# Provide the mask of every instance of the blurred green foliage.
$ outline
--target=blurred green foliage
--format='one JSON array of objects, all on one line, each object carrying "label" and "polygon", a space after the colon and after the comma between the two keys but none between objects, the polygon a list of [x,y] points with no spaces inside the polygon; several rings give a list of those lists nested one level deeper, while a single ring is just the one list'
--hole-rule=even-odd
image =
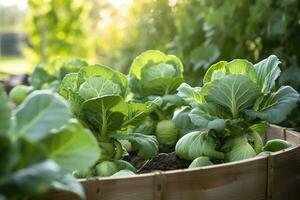
[{"label": "blurred green foliage", "polygon": [[[245,58],[250,60],[254,63],[265,58],[271,54],[276,54],[283,61],[281,65],[282,75],[279,81],[280,85],[290,84],[300,92],[300,50],[299,46],[300,42],[300,1],[296,0],[230,0],[226,1],[220,0],[156,0],[152,1],[146,0],[134,1],[130,11],[131,16],[131,20],[124,31],[125,39],[118,48],[113,48],[110,52],[117,56],[108,63],[114,66],[120,64],[124,71],[134,57],[146,49],[157,49],[174,54],[182,59],[185,67],[185,76],[188,82],[194,85],[202,85],[202,80],[205,70],[213,63],[219,60],[231,60],[235,58]],[[298,107],[287,121],[283,123],[284,126],[295,127],[300,130],[300,107]],[[139,34],[131,34],[137,32]]]},{"label": "blurred green foliage", "polygon": [[[255,62],[264,58],[271,54],[276,54],[280,59],[284,61],[281,67],[284,69],[289,66],[299,66],[300,60],[300,51],[298,47],[300,43],[300,2],[296,0],[267,0],[263,1],[257,0],[245,0],[227,1],[217,0],[213,1],[207,0],[156,0],[152,1],[146,0],[134,1],[130,11],[131,19],[124,31],[125,39],[118,48],[111,49],[111,53],[118,55],[107,63],[113,65],[117,62],[124,59],[129,60],[120,67],[128,66],[133,58],[146,49],[157,49],[178,55],[184,62],[187,78],[193,76],[195,80],[200,80],[204,72],[210,65],[218,60],[230,60],[236,58],[245,58]],[[299,86],[299,83],[294,82],[293,86]],[[283,84],[288,80],[280,80]],[[194,82],[194,84],[201,84],[201,82]],[[285,78],[289,79],[289,76],[282,76]]]},{"label": "blurred green foliage", "polygon": [[[288,84],[300,91],[300,7],[300,0],[294,0],[213,0],[133,0],[124,15],[125,5],[118,8],[111,6],[106,0],[97,0],[89,1],[55,0],[49,1],[29,0],[31,11],[28,27],[30,41],[36,60],[48,60],[55,56],[77,56],[82,57],[95,56],[102,63],[119,69],[124,72],[128,72],[129,66],[133,59],[142,52],[149,49],[156,49],[178,56],[184,63],[186,81],[193,85],[202,85],[202,79],[205,71],[211,64],[221,60],[231,60],[235,58],[246,58],[254,63],[265,58],[271,54],[277,55],[282,62],[280,67],[283,71],[278,83],[282,85]],[[292,115],[294,119],[283,125],[300,128],[300,109],[298,105],[298,110]],[[43,54],[43,32],[46,28],[46,50]],[[95,41],[90,43],[92,33],[97,36]],[[109,10],[108,14],[102,11]]]},{"label": "blurred green foliage", "polygon": [[29,12],[25,27],[27,31],[30,44],[30,48],[26,49],[25,53],[33,63],[44,63],[51,60],[55,57],[60,56],[73,56],[86,58],[91,57],[94,51],[92,43],[89,39],[89,22],[88,18],[90,9],[89,1],[79,0],[74,1],[72,0],[28,0],[29,8]]}]

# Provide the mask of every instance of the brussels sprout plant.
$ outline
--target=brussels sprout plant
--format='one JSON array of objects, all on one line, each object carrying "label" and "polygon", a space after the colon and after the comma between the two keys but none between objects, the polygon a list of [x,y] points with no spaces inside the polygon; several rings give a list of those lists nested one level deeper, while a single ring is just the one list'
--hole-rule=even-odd
[{"label": "brussels sprout plant", "polygon": [[160,144],[167,146],[174,146],[178,139],[179,135],[179,131],[176,126],[176,125],[172,120],[173,114],[176,108],[181,106],[183,103],[182,99],[177,96],[176,91],[177,87],[183,82],[183,66],[180,60],[175,55],[167,55],[159,51],[149,50],[136,57],[130,68],[129,77],[129,82],[134,101],[143,103],[151,100],[155,102],[157,106],[153,111],[148,119],[149,128],[144,129],[148,125],[143,124],[142,127],[138,127],[138,130],[142,129],[143,134],[150,134],[155,133]]},{"label": "brussels sprout plant", "polygon": [[203,87],[198,87],[194,88],[185,83],[181,84],[178,89],[178,95],[183,98],[188,105],[187,111],[191,121],[200,131],[188,133],[177,142],[176,147],[176,154],[180,157],[189,160],[193,160],[199,157],[204,156],[219,162],[227,162],[240,160],[253,157],[263,151],[271,151],[284,149],[291,145],[284,141],[269,141],[264,147],[261,136],[264,135],[267,129],[268,123],[278,123],[282,122],[296,105],[299,99],[299,95],[291,86],[283,86],[276,90],[275,83],[280,74],[280,68],[277,66],[281,63],[276,56],[272,55],[254,65],[247,60],[237,59],[230,62],[221,61],[211,66],[206,73],[203,80]]},{"label": "brussels sprout plant", "polygon": [[65,76],[60,87],[60,94],[69,101],[72,111],[79,121],[91,130],[97,139],[100,149],[100,157],[97,165],[95,169],[96,175],[103,176],[109,176],[120,170],[124,169],[135,170],[128,162],[125,166],[114,163],[122,158],[127,153],[120,140],[128,140],[131,142],[133,149],[137,150],[140,157],[147,159],[155,156],[158,152],[158,143],[155,137],[136,133],[128,133],[126,129],[139,125],[149,113],[153,111],[153,106],[150,101],[149,104],[130,102],[126,100],[128,88],[128,84],[125,75],[108,67],[100,65],[89,65],[82,68],[76,73],[70,73]]},{"label": "brussels sprout plant", "polygon": [[75,170],[83,170],[92,166],[96,162],[99,157],[99,148],[96,140],[90,131],[84,128],[78,122],[72,118],[69,106],[62,97],[50,91],[36,91],[27,96],[24,101],[16,110],[12,110],[7,97],[2,86],[0,84],[0,150],[1,154],[0,175],[0,199],[18,199],[38,195],[52,187],[59,189],[74,192],[84,199],[84,192],[82,186],[70,174]]},{"label": "brussels sprout plant", "polygon": [[[261,137],[266,133],[269,123],[281,123],[299,102],[299,95],[291,86],[283,86],[276,90],[276,79],[280,76],[279,59],[273,55],[254,65],[247,60],[237,59],[230,62],[221,61],[211,66],[205,74],[202,87],[192,87],[183,81],[183,67],[181,61],[175,56],[165,54],[159,51],[150,50],[139,55],[133,62],[127,77],[122,73],[103,65],[89,65],[85,62],[77,59],[55,61],[46,69],[40,66],[36,68],[30,78],[30,86],[17,86],[11,92],[9,98],[17,107],[13,110],[4,89],[0,86],[0,150],[3,161],[0,165],[0,197],[11,199],[39,194],[46,191],[50,187],[74,192],[83,198],[85,193],[75,178],[84,178],[94,176],[131,176],[153,161],[168,157],[189,168],[209,166],[215,163],[231,162],[268,154],[290,147],[290,143],[279,139],[267,141],[265,145]],[[136,156],[143,161],[141,168],[136,168],[130,156]],[[164,153],[159,147],[167,146],[173,153]]]}]

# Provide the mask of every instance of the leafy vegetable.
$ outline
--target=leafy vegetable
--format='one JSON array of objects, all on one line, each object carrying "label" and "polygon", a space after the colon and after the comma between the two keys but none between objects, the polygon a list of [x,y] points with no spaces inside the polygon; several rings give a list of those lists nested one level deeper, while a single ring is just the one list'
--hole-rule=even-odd
[{"label": "leafy vegetable", "polygon": [[237,59],[230,62],[221,61],[211,66],[205,74],[203,87],[199,87],[193,88],[184,82],[178,89],[178,95],[190,106],[184,109],[188,112],[190,120],[196,128],[207,130],[199,133],[195,132],[189,133],[182,137],[176,144],[176,154],[185,159],[191,160],[201,156],[207,156],[212,159],[217,159],[225,161],[235,161],[253,157],[263,151],[269,150],[263,147],[262,137],[267,129],[267,123],[281,123],[286,117],[296,106],[299,99],[299,95],[291,86],[282,86],[276,92],[275,87],[275,80],[279,77],[280,71],[278,65],[281,63],[275,55],[271,56],[260,62],[254,65],[245,60]]},{"label": "leafy vegetable", "polygon": [[[127,101],[128,85],[125,75],[108,67],[100,65],[89,65],[81,68],[77,73],[67,74],[63,80],[60,89],[60,94],[69,101],[72,110],[75,115],[84,125],[90,129],[97,138],[100,149],[100,156],[96,170],[98,175],[105,176],[109,176],[113,174],[114,170],[110,173],[107,172],[107,166],[113,166],[121,163],[120,159],[126,154],[120,140],[126,140],[131,142],[133,149],[139,152],[138,155],[146,159],[153,157],[158,154],[158,143],[155,137],[142,135],[138,133],[130,132],[129,130],[141,124],[148,115],[152,112],[154,107],[152,103],[143,103]],[[123,162],[123,167],[133,169],[133,167],[128,165],[125,167]]]},{"label": "leafy vegetable", "polygon": [[156,129],[156,135],[158,140],[161,144],[169,146],[173,146],[177,141],[178,135],[178,131],[175,126],[175,125],[172,120],[163,120],[158,123]]},{"label": "leafy vegetable", "polygon": [[46,137],[49,133],[51,129],[58,128],[67,123],[71,117],[71,113],[69,109],[68,104],[59,96],[49,91],[35,91],[26,98],[24,102],[17,108],[16,113],[16,117],[17,123],[16,125],[17,135],[25,137],[30,140],[34,141],[38,141]]},{"label": "leafy vegetable", "polygon": [[130,68],[130,82],[131,88],[135,95],[142,97],[152,95],[156,95],[160,96],[165,94],[169,94],[175,92],[177,87],[183,82],[183,66],[180,60],[175,56],[171,55],[167,55],[159,51],[149,50],[136,57],[132,64]]},{"label": "leafy vegetable", "polygon": [[3,86],[0,83],[0,103],[1,101],[0,108],[0,135],[4,135],[7,134],[11,126],[11,118],[10,120],[11,114],[11,109],[7,102],[8,99],[5,93]]},{"label": "leafy vegetable", "polygon": [[252,117],[257,117],[263,120],[265,120],[271,123],[279,123],[283,121],[292,110],[296,107],[297,103],[299,100],[299,95],[296,90],[289,86],[281,86],[277,91],[266,96],[260,104],[258,109],[254,110],[248,110],[247,109],[246,114]]},{"label": "leafy vegetable", "polygon": [[193,160],[191,164],[190,164],[188,168],[196,168],[206,166],[213,165],[213,164],[208,157],[207,157],[201,156],[203,157],[199,157]]},{"label": "leafy vegetable", "polygon": [[27,96],[31,89],[30,87],[23,85],[18,85],[14,87],[10,92],[9,97],[12,102],[13,102],[17,105],[21,104],[24,100],[26,96]]},{"label": "leafy vegetable", "polygon": [[[93,136],[91,132],[83,128],[80,124],[75,121],[72,121],[68,124],[67,124],[58,130],[51,132],[53,133],[41,142],[47,147],[48,156],[61,166],[61,170],[64,172],[69,173],[73,172],[75,170],[83,170],[87,168],[87,166],[92,166],[98,160],[99,156],[99,150],[98,145],[96,140]],[[78,159],[82,160],[79,164]]]},{"label": "leafy vegetable", "polygon": [[112,175],[112,177],[117,177],[130,176],[135,175],[132,171],[125,169],[123,170],[121,170]]},{"label": "leafy vegetable", "polygon": [[275,139],[271,140],[267,141],[267,142],[263,148],[264,151],[269,151],[274,152],[278,151],[291,147],[292,145],[288,142],[284,140],[278,139]]},{"label": "leafy vegetable", "polygon": [[76,170],[72,172],[72,175],[76,178],[80,179],[81,178],[85,178],[93,176],[93,173],[91,169],[89,167],[88,169],[80,170]]},{"label": "leafy vegetable", "polygon": [[256,153],[252,146],[250,145],[244,135],[239,135],[237,136],[236,136],[228,138],[223,147],[223,148],[228,147],[229,149],[229,150],[226,154],[226,161],[230,161],[229,162],[241,160],[254,157],[256,156]]},{"label": "leafy vegetable", "polygon": [[206,156],[215,159],[224,159],[224,155],[223,153],[216,150],[217,145],[215,141],[209,132],[201,131],[203,132],[195,131],[197,132],[192,132],[185,135],[181,138],[179,140],[176,145],[175,149],[176,153],[178,156],[187,160],[193,160],[201,156]]},{"label": "leafy vegetable", "polygon": [[[175,94],[177,88],[183,81],[183,67],[181,61],[175,56],[171,55],[167,55],[159,51],[149,50],[136,57],[130,68],[129,77],[129,84],[131,91],[133,94],[133,101],[141,103],[152,101],[155,106],[151,113],[149,118],[132,131],[145,134],[156,134],[159,141],[160,145],[170,146],[174,146],[178,138],[178,131],[171,119],[176,108],[178,108],[184,104],[182,98]],[[151,124],[155,128],[150,128],[145,124]]]},{"label": "leafy vegetable", "polygon": [[104,161],[96,165],[96,175],[98,176],[107,177],[105,176],[110,176],[116,173],[117,171],[118,173],[118,170],[117,166],[114,162],[110,161]]},{"label": "leafy vegetable", "polygon": [[51,89],[55,91],[57,91],[60,83],[66,74],[74,72],[79,72],[77,71],[88,64],[84,61],[79,59],[69,59],[57,58],[48,64],[44,65],[37,65],[29,78],[29,82],[34,89],[41,89],[46,88]]},{"label": "leafy vegetable", "polygon": [[57,95],[48,91],[36,91],[27,96],[22,104],[13,113],[7,102],[7,97],[1,85],[0,87],[0,95],[1,125],[0,140],[1,145],[0,150],[3,162],[0,165],[0,193],[6,198],[22,198],[40,194],[52,187],[73,192],[84,198],[84,193],[80,184],[67,173],[74,169],[84,169],[89,167],[95,163],[99,156],[99,151],[98,146],[92,134],[81,126],[75,121],[71,119],[69,108],[65,101]]},{"label": "leafy vegetable", "polygon": [[110,136],[113,138],[114,138],[122,140],[128,140],[131,142],[133,150],[137,150],[140,157],[144,159],[148,159],[154,157],[158,154],[158,142],[155,137],[155,136],[141,134],[139,133],[130,133],[126,134],[115,134]]}]

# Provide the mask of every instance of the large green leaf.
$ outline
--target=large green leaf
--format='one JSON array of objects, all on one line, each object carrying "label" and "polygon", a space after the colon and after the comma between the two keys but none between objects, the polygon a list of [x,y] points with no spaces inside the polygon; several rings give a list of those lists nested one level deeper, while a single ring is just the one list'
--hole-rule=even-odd
[{"label": "large green leaf", "polygon": [[70,172],[77,170],[82,170],[86,169],[94,164],[98,160],[99,156],[99,149],[98,144],[95,138],[89,130],[84,128],[77,122],[71,122],[42,141],[47,148],[48,153],[49,157],[56,161],[64,172]]},{"label": "large green leaf", "polygon": [[19,170],[13,174],[7,177],[1,181],[1,192],[8,196],[18,196],[35,195],[40,194],[46,191],[50,187],[52,183],[57,177],[57,176],[60,171],[59,167],[54,161],[50,160],[46,160],[41,162],[28,166]]},{"label": "large green leaf", "polygon": [[70,100],[71,100],[72,96],[73,93],[77,91],[77,87],[78,75],[77,73],[70,73],[66,75],[62,81],[61,85],[60,86],[60,92],[59,90],[60,95],[62,95],[65,99]]},{"label": "large green leaf", "polygon": [[191,111],[190,108],[186,108],[188,107],[175,111],[172,119],[176,127],[179,131],[180,136],[182,136],[186,134],[187,133],[191,132],[191,131],[196,129],[196,126],[193,124],[189,115]]},{"label": "large green leaf", "polygon": [[240,75],[227,75],[225,77],[205,85],[202,90],[205,90],[205,94],[206,94],[205,98],[207,102],[212,102],[224,106],[230,110],[233,118],[237,118],[240,112],[247,108],[253,106],[255,100],[260,96],[260,92],[258,88],[255,83],[254,83],[248,78],[244,76]]},{"label": "large green leaf", "polygon": [[56,189],[65,191],[72,192],[78,195],[81,199],[85,199],[85,195],[84,190],[81,185],[72,175],[68,174],[63,176],[62,176],[58,178],[52,182],[51,186]]},{"label": "large green leaf", "polygon": [[293,109],[297,106],[297,102],[299,101],[299,95],[296,90],[289,86],[281,86],[275,93],[271,93],[271,94],[265,97],[265,98],[261,103],[258,109],[259,110],[246,110],[246,114],[252,117],[257,117],[263,120],[265,120],[271,123],[278,123],[282,122]]},{"label": "large green leaf", "polygon": [[183,82],[183,67],[181,61],[175,56],[171,55],[167,55],[159,51],[149,50],[136,57],[131,66],[130,71],[130,86],[135,95],[143,97],[154,95],[162,96],[162,95],[174,93],[179,85]]},{"label": "large green leaf", "polygon": [[155,157],[158,153],[158,146],[159,144],[155,136],[150,135],[146,135],[138,133],[129,133],[127,134],[111,134],[110,136],[113,138],[121,140],[128,140],[131,142],[133,149],[138,151],[138,156],[139,156],[144,159],[147,159]]},{"label": "large green leaf", "polygon": [[77,73],[71,73],[66,75],[60,85],[60,87],[59,91],[60,95],[67,99],[71,107],[72,112],[76,115],[77,115],[84,100],[78,93],[77,91],[78,89],[77,87],[78,75]]},{"label": "large green leaf", "polygon": [[[225,119],[220,118],[215,114],[217,113],[210,113],[205,107],[201,106],[202,107],[192,109],[192,110],[189,114],[189,116],[191,120],[194,125],[200,128],[205,128],[217,130],[219,131],[224,129],[226,124],[226,123]],[[216,115],[213,115],[214,114]]]},{"label": "large green leaf", "polygon": [[105,96],[121,95],[121,90],[119,86],[112,81],[109,80],[105,78],[99,77],[90,77],[86,79],[86,81],[81,84],[79,90],[79,94],[84,100],[88,100],[94,98],[99,98]]},{"label": "large green leaf", "polygon": [[176,145],[175,149],[176,155],[187,160],[193,160],[201,156],[207,156],[213,159],[221,159],[225,158],[223,153],[216,150],[216,146],[217,146],[215,139],[208,134],[210,133],[203,131],[196,131],[187,134],[180,138]]},{"label": "large green leaf", "polygon": [[146,117],[153,111],[153,107],[149,105],[149,106],[145,104],[139,103],[131,103],[126,105],[127,109],[126,113],[124,113],[125,115],[123,126],[131,125],[136,126],[140,124],[145,118]]},{"label": "large green leaf", "polygon": [[255,83],[256,83],[257,79],[257,74],[253,65],[253,64],[246,60],[240,59],[235,59],[225,65],[226,73],[227,74],[238,74],[246,76]]},{"label": "large green leaf", "polygon": [[2,135],[0,133],[0,153],[1,157],[0,168],[0,177],[2,177],[11,171],[14,167],[19,157],[18,156],[17,146],[11,139],[9,135],[10,134]]},{"label": "large green leaf", "polygon": [[14,169],[21,169],[25,168],[30,165],[32,165],[44,160],[48,159],[47,152],[45,148],[42,144],[37,142],[33,142],[23,138],[18,138],[17,148],[18,154],[17,158],[15,158],[16,160],[16,162],[14,166]]},{"label": "large green leaf", "polygon": [[272,55],[267,58],[254,65],[258,77],[257,82],[261,90],[264,94],[268,94],[271,91],[275,84],[275,81],[279,76],[281,72],[280,68],[277,66],[281,63],[277,57],[278,56]]},{"label": "large green leaf", "polygon": [[238,135],[230,138],[225,142],[224,146],[229,149],[228,153],[226,153],[226,161],[230,161],[229,162],[241,160],[254,157],[256,156],[256,153],[252,146],[250,145],[244,135]]},{"label": "large green leaf", "polygon": [[144,96],[154,95],[158,95],[160,96],[174,93],[176,90],[180,85],[184,81],[182,77],[178,77],[176,78],[158,78],[154,80],[147,82],[147,83],[142,85],[142,91],[144,94]]},{"label": "large green leaf", "polygon": [[8,100],[7,96],[2,85],[0,85],[0,135],[8,133],[9,130],[11,125],[11,108],[9,107]]},{"label": "large green leaf", "polygon": [[53,81],[57,78],[56,77],[52,75],[50,75],[42,65],[37,65],[39,66],[36,66],[33,72],[29,78],[29,82],[34,88],[39,89],[43,86],[43,84],[52,82]]},{"label": "large green leaf", "polygon": [[[83,103],[81,107],[80,115],[78,116],[81,120],[90,125],[90,128],[93,130],[102,132],[103,135],[107,131],[111,131],[119,129],[123,123],[125,115],[123,111],[127,109],[123,98],[120,96],[105,96],[105,97],[88,100]],[[115,107],[119,109],[113,110],[111,109]]]},{"label": "large green leaf", "polygon": [[172,65],[164,63],[162,63],[155,65],[151,65],[147,67],[142,70],[141,79],[144,84],[147,84],[147,82],[154,80],[158,78],[169,78],[176,77],[176,69]]},{"label": "large green leaf", "polygon": [[189,85],[185,83],[182,83],[177,89],[178,93],[176,94],[179,96],[189,105],[193,107],[195,107],[199,105],[199,103],[203,103],[205,101],[203,96],[202,96],[200,92],[201,92],[201,87],[192,87]]},{"label": "large green leaf", "polygon": [[107,79],[113,82],[119,86],[122,92],[122,96],[125,96],[127,92],[127,80],[125,76],[125,75],[106,66],[100,65],[91,65],[83,68],[78,72],[78,80],[77,84],[78,88],[90,77],[102,77]]},{"label": "large green leaf", "polygon": [[142,72],[145,67],[162,63],[171,64],[176,70],[176,72],[177,76],[182,77],[183,71],[183,66],[180,60],[175,56],[171,55],[167,55],[159,51],[155,50],[149,50],[147,51],[142,53],[142,54],[135,58],[130,68],[130,73],[131,75],[135,75],[140,81],[142,77]]},{"label": "large green leaf", "polygon": [[265,122],[261,122],[256,124],[251,125],[248,129],[252,132],[255,132],[262,136],[265,134],[268,128],[268,124]]},{"label": "large green leaf", "polygon": [[220,71],[224,73],[226,72],[225,66],[227,63],[227,61],[219,61],[218,63],[214,64],[211,66],[209,68],[205,74],[204,79],[203,77],[203,82],[204,84],[208,83],[212,81],[213,74],[217,71]]},{"label": "large green leaf", "polygon": [[52,93],[48,91],[35,91],[29,95],[16,111],[16,118],[17,122],[16,127],[17,135],[21,136],[33,141],[37,141],[42,139],[49,135],[51,129],[55,129],[59,128],[66,123],[70,119],[71,115],[69,107],[67,103],[61,97],[56,94]]}]

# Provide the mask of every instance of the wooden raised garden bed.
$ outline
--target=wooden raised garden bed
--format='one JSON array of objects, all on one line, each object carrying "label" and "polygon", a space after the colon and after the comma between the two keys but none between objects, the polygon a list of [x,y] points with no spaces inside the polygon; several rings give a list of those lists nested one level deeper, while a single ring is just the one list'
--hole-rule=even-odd
[{"label": "wooden raised garden bed", "polygon": [[[272,125],[268,130],[265,140],[276,139],[283,139],[293,144],[293,147],[261,157],[257,157],[241,161],[193,169],[176,170],[143,174],[129,177],[109,178],[90,178],[81,182],[85,189],[87,199],[92,200],[167,200],[195,199],[208,200],[261,200],[265,199],[280,200],[300,200],[300,134],[280,127]],[[78,197],[70,193],[52,190],[40,198],[43,199],[53,199],[57,200],[78,199]]]}]

